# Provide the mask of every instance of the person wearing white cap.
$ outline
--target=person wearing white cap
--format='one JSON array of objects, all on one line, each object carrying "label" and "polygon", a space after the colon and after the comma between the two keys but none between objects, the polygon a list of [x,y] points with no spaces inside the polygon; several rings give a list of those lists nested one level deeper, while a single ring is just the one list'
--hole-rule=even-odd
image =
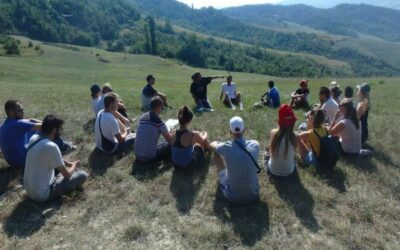
[{"label": "person wearing white cap", "polygon": [[245,140],[243,136],[245,129],[243,119],[239,117],[233,117],[230,121],[230,133],[232,140],[224,143],[216,142],[211,142],[210,147],[214,153],[216,165],[219,176],[220,187],[225,198],[231,202],[241,204],[249,203],[259,198],[259,186],[257,173],[259,172],[259,167],[257,161],[259,157],[259,143],[254,140]]}]

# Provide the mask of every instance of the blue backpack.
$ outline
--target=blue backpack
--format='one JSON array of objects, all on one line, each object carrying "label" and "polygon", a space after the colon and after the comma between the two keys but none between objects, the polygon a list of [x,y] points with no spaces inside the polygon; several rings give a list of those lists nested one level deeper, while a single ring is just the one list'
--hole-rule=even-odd
[{"label": "blue backpack", "polygon": [[317,133],[315,129],[312,131],[316,134],[320,141],[320,153],[319,157],[317,157],[319,164],[322,169],[333,169],[335,166],[340,157],[341,152],[340,147],[340,143],[336,137],[333,137],[329,135],[327,130],[327,136],[322,137]]}]

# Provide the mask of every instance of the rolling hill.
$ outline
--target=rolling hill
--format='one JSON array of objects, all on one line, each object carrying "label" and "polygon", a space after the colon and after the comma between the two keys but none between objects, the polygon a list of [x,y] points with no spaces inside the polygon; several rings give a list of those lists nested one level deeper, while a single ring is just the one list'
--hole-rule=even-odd
[{"label": "rolling hill", "polygon": [[[306,5],[323,8],[330,8],[343,3],[354,4],[365,4],[378,6],[400,10],[400,2],[397,0],[378,0],[380,1],[372,0],[308,0]],[[279,2],[279,4],[286,5],[292,5],[297,4],[304,3],[304,0],[284,0]]]}]

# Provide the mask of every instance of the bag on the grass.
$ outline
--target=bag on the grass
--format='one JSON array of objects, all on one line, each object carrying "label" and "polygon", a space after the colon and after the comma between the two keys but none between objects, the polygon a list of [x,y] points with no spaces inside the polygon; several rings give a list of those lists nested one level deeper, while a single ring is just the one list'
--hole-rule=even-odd
[{"label": "bag on the grass", "polygon": [[340,143],[336,137],[333,137],[329,135],[328,131],[327,130],[327,135],[322,137],[317,133],[315,129],[312,131],[316,134],[320,141],[320,154],[318,158],[317,157],[320,167],[324,169],[333,169],[335,166],[340,157]]}]

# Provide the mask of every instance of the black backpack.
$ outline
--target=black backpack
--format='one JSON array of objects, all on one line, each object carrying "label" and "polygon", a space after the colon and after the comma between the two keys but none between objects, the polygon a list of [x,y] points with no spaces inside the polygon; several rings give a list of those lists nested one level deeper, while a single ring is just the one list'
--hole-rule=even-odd
[{"label": "black backpack", "polygon": [[317,133],[315,129],[312,131],[316,134],[320,141],[320,153],[319,157],[317,157],[319,164],[322,169],[333,169],[335,166],[340,157],[340,143],[336,137],[333,137],[329,135],[327,130],[327,136],[322,137]]}]

